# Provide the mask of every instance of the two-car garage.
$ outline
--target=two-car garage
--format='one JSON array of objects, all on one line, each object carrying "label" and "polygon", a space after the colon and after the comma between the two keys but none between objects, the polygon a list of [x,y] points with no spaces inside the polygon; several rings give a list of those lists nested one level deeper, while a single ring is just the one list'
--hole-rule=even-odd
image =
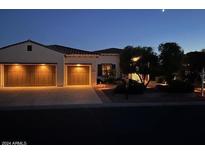
[{"label": "two-car garage", "polygon": [[55,65],[41,64],[6,64],[8,65],[4,65],[4,87],[8,87],[31,86],[56,86],[56,67]]}]

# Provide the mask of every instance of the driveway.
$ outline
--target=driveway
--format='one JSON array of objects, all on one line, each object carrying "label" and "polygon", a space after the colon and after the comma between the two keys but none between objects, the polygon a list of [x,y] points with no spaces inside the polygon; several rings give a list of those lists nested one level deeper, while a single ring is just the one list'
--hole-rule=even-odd
[{"label": "driveway", "polygon": [[72,86],[70,87],[37,87],[31,88],[33,87],[25,88],[1,88],[0,91],[0,107],[5,106],[31,106],[50,105],[57,105],[78,104],[97,104],[102,103],[101,99],[98,96],[93,88],[89,86]]}]

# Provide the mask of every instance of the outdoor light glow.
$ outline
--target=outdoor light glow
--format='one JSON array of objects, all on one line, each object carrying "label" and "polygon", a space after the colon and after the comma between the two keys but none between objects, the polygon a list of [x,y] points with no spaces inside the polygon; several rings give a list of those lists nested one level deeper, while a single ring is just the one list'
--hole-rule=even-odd
[{"label": "outdoor light glow", "polygon": [[16,70],[20,71],[18,70],[23,70],[23,67],[22,66],[18,64],[14,64],[11,68],[13,70],[18,71]]},{"label": "outdoor light glow", "polygon": [[137,62],[140,58],[141,57],[133,57],[132,60],[133,62]]},{"label": "outdoor light glow", "polygon": [[80,73],[85,71],[85,68],[84,67],[80,67],[78,66],[74,68],[74,69],[76,73]]},{"label": "outdoor light glow", "polygon": [[82,66],[79,64],[77,64],[77,66]]},{"label": "outdoor light glow", "polygon": [[41,71],[48,71],[48,65],[44,64],[39,64],[41,65],[37,66],[38,70]]}]

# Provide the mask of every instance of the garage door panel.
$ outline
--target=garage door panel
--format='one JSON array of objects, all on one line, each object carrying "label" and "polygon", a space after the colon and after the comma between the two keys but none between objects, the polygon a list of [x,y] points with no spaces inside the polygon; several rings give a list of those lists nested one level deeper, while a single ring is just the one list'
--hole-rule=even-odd
[{"label": "garage door panel", "polygon": [[25,86],[26,84],[26,70],[21,67],[14,66],[12,67],[7,66],[4,68],[5,72],[5,85],[12,86],[12,85],[15,86],[21,86],[21,85]]},{"label": "garage door panel", "polygon": [[47,86],[48,85],[53,85],[51,84],[55,83],[55,75],[54,71],[55,73],[55,68],[53,67],[48,67],[42,66],[40,67],[36,67],[35,71],[35,75],[36,83],[39,85]]},{"label": "garage door panel", "polygon": [[67,84],[70,85],[89,85],[89,66],[68,66],[67,69]]},{"label": "garage door panel", "polygon": [[11,87],[20,86],[55,86],[56,84],[56,73],[55,66],[53,65],[12,65],[5,65],[4,68],[4,79],[5,77],[4,84],[6,86],[13,86]]}]

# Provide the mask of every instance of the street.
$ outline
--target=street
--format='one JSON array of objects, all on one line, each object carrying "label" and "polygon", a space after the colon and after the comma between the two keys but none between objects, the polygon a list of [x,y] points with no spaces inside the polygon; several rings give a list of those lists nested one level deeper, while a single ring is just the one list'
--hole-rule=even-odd
[{"label": "street", "polygon": [[192,105],[182,106],[179,105],[175,106],[165,106],[141,107],[137,106],[125,107],[91,107],[77,108],[79,107],[60,109],[34,109],[0,110],[0,119],[1,123],[0,128],[0,139],[1,143],[6,142],[25,142],[28,144],[205,144],[205,126],[204,122],[205,116],[205,106],[201,105],[190,106]]}]

